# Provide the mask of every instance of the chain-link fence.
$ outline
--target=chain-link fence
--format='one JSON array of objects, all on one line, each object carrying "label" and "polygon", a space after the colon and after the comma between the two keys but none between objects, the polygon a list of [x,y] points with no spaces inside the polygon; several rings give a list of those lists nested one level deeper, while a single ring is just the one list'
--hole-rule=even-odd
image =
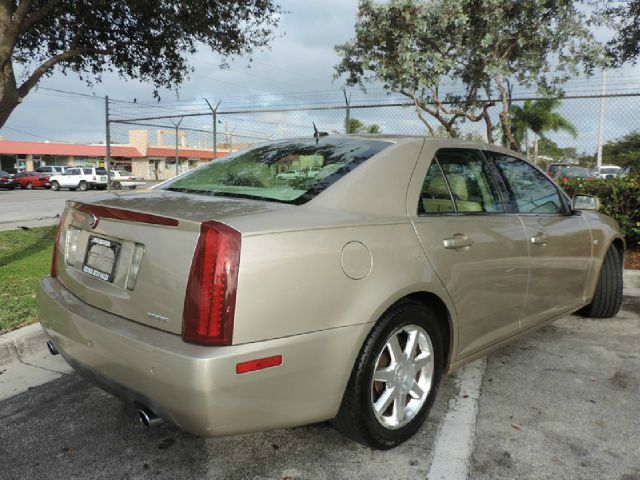
[{"label": "chain-link fence", "polygon": [[[150,180],[164,180],[215,158],[254,144],[284,138],[312,136],[314,123],[319,130],[330,133],[370,133],[450,136],[449,132],[432,117],[423,112],[427,125],[419,117],[414,104],[399,96],[392,96],[369,103],[364,95],[356,102],[350,103],[346,96],[343,104],[299,106],[284,108],[225,108],[224,100],[216,103],[203,100],[201,106],[191,104],[186,108],[112,101],[107,110],[108,141],[112,167],[130,171],[135,175]],[[613,141],[640,128],[640,93],[623,93],[604,96],[592,95],[560,97],[552,112],[564,120],[558,128],[545,129],[540,136],[529,129],[522,132],[520,140],[523,151],[541,161],[581,161],[586,163],[595,158],[599,143]],[[453,125],[459,137],[487,142],[487,128],[484,120],[475,122],[460,117]],[[499,102],[488,110],[493,127],[492,134],[496,143],[503,143],[498,119],[502,106]],[[540,99],[513,98],[512,115],[515,107],[527,108],[526,102]],[[603,164],[615,160],[604,157]]]}]

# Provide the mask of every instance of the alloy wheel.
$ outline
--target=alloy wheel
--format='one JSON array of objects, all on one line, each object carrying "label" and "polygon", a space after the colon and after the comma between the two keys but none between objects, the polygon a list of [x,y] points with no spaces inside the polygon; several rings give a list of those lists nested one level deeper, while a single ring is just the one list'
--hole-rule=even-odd
[{"label": "alloy wheel", "polygon": [[417,325],[405,325],[393,331],[376,359],[371,386],[371,405],[376,418],[383,427],[393,430],[401,428],[410,422],[419,413],[427,398],[432,386],[434,371],[434,350],[430,337],[424,329]]}]

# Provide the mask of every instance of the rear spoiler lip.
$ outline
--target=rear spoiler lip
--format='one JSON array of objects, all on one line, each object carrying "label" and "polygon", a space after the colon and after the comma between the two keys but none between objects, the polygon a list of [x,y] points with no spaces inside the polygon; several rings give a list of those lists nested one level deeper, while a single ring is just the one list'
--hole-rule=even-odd
[{"label": "rear spoiler lip", "polygon": [[75,201],[68,201],[67,206],[72,209],[95,216],[94,222],[96,225],[100,218],[105,218],[132,222],[173,227],[177,227],[179,223],[178,219],[167,217],[124,209],[86,203]]}]

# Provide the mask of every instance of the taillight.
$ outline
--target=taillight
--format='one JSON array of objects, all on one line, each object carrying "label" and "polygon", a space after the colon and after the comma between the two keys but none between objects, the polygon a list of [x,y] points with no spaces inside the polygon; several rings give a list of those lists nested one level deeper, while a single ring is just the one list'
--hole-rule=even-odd
[{"label": "taillight", "polygon": [[51,277],[56,278],[58,273],[57,268],[58,249],[60,248],[59,242],[61,234],[66,218],[68,211],[68,207],[65,208],[60,218],[60,222],[57,229],[53,251],[51,269]]},{"label": "taillight", "polygon": [[203,222],[192,262],[184,303],[182,337],[184,341],[198,344],[214,346],[231,345],[232,337],[241,242],[241,233],[223,224],[213,221]]}]

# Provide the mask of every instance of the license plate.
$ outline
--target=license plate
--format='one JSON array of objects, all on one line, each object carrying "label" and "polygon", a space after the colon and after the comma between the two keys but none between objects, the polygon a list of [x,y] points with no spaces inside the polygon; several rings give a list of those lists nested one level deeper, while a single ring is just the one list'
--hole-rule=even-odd
[{"label": "license plate", "polygon": [[82,269],[83,272],[101,280],[109,282],[113,282],[115,269],[121,246],[121,244],[112,240],[106,239],[96,236],[90,236]]},{"label": "license plate", "polygon": [[107,181],[107,177],[100,177],[100,181],[102,182],[106,182]]}]

